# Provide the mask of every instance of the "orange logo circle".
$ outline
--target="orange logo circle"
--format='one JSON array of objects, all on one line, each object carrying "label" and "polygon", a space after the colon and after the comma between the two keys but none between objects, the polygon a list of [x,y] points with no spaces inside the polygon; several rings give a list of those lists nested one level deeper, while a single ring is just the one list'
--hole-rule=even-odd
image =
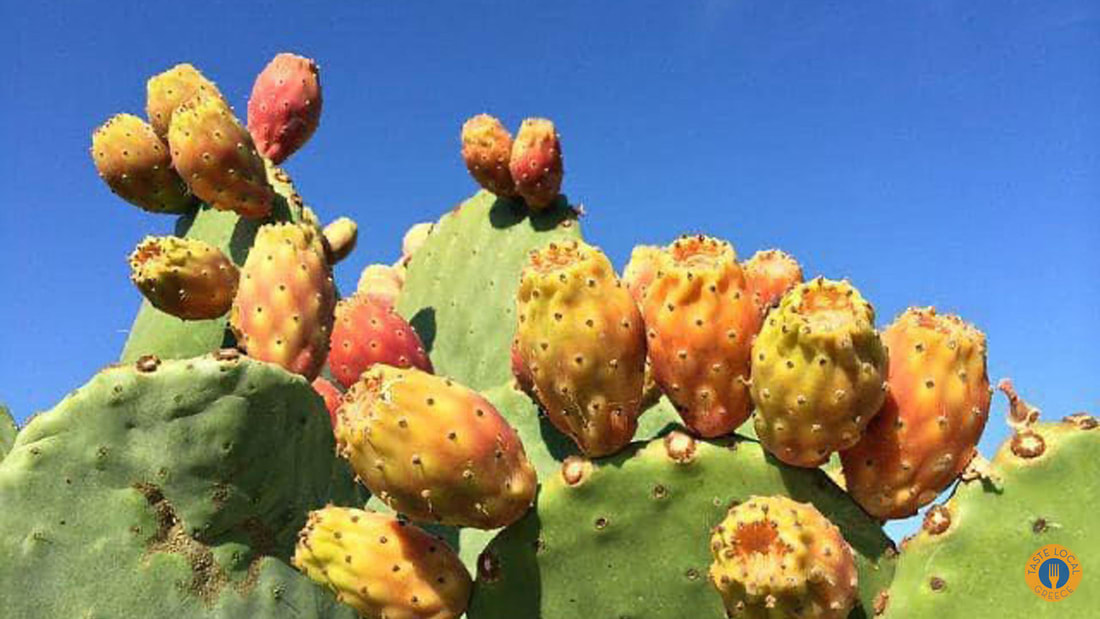
[{"label": "orange logo circle", "polygon": [[1029,588],[1039,597],[1048,601],[1058,601],[1066,598],[1076,590],[1083,573],[1080,561],[1069,549],[1057,544],[1049,544],[1039,549],[1030,556],[1025,567],[1025,579]]}]

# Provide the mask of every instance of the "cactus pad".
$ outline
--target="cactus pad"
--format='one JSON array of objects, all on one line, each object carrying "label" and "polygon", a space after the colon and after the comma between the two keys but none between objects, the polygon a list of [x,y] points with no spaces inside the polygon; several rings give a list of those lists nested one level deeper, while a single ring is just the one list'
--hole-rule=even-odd
[{"label": "cactus pad", "polygon": [[871,600],[891,581],[894,550],[882,530],[819,471],[798,469],[779,464],[756,443],[742,440],[700,441],[677,432],[596,463],[574,458],[566,461],[559,474],[545,480],[535,510],[497,536],[478,560],[478,579],[468,615],[473,619],[521,616],[551,619],[585,616],[641,619],[690,617],[719,619],[725,616],[722,600],[707,581],[711,530],[724,517],[730,504],[758,494],[780,494],[811,504],[840,528],[853,550],[859,574],[859,601],[853,616],[869,616]]},{"label": "cactus pad", "polygon": [[0,461],[2,461],[9,451],[14,443],[18,430],[17,426],[7,407],[0,405]]},{"label": "cactus pad", "polygon": [[[13,558],[0,563],[0,594],[9,617],[351,617],[330,596],[298,574],[287,563],[308,510],[332,502],[363,501],[344,465],[333,456],[334,442],[322,401],[302,378],[227,350],[217,355],[179,361],[145,358],[133,365],[108,367],[50,411],[36,416],[19,435],[9,456],[0,463],[0,555]],[[63,590],[43,583],[64,584]]]}]

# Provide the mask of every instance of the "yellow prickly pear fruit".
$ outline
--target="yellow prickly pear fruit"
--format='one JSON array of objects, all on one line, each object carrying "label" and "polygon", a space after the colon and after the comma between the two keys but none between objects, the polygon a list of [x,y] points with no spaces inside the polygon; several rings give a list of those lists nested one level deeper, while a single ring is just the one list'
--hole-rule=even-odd
[{"label": "yellow prickly pear fruit", "polygon": [[887,392],[883,407],[867,427],[862,439],[851,448],[840,453],[848,491],[868,513],[881,519],[902,518],[913,515],[952,483],[970,462],[988,418],[991,396],[990,385],[986,369],[986,341],[983,333],[957,316],[938,314],[934,308],[909,308],[881,334],[888,351]]},{"label": "yellow prickly pear fruit", "polygon": [[641,308],[646,292],[656,277],[660,258],[662,254],[662,248],[648,245],[640,245],[633,248],[630,259],[623,270],[622,281]]},{"label": "yellow prickly pear fruit", "polygon": [[516,194],[515,185],[509,169],[509,162],[513,146],[511,135],[497,118],[487,114],[479,114],[467,120],[461,130],[462,156],[469,172],[481,187],[501,197],[510,197]]},{"label": "yellow prickly pear fruit", "polygon": [[532,505],[537,485],[536,474],[514,429],[482,395],[450,379],[436,376],[414,368],[402,369],[376,363],[349,389],[337,414],[336,434],[338,450],[369,489],[392,509],[417,521],[490,529],[505,526],[519,519]]},{"label": "yellow prickly pear fruit", "polygon": [[254,244],[242,269],[240,285],[230,313],[230,325],[241,347],[252,357],[279,365],[310,380],[318,375],[327,357],[336,301],[335,288],[318,229],[310,224],[275,223],[261,226],[256,234]]},{"label": "yellow prickly pear fruit", "polygon": [[865,428],[881,407],[885,396],[886,352],[874,325],[874,309],[850,283],[818,278],[794,288],[783,297],[778,307],[769,312],[752,349],[752,397],[757,409],[755,428],[761,443],[777,458],[793,466],[816,467],[826,462],[832,452],[847,449],[859,440]]},{"label": "yellow prickly pear fruit", "polygon": [[730,433],[748,419],[752,409],[748,386],[752,340],[759,326],[759,314],[731,245],[724,241],[700,235],[682,237],[661,251],[656,277],[648,287],[643,307],[648,338],[649,354],[655,380],[676,407],[687,427],[703,437],[715,437]]},{"label": "yellow prickly pear fruit", "polygon": [[196,320],[217,318],[228,312],[238,287],[239,269],[219,249],[199,240],[168,236],[164,237],[150,237],[143,240],[129,257],[132,281],[153,306],[164,312],[185,320]]},{"label": "yellow prickly pear fruit", "polygon": [[607,257],[598,249],[579,241],[552,242],[540,250],[533,251],[522,273],[517,305],[517,351],[533,380],[537,398],[555,427],[572,438],[588,456],[604,456],[618,451],[632,439],[640,416],[646,352],[644,327],[636,303],[618,279]]},{"label": "yellow prickly pear fruit", "polygon": [[350,508],[328,506],[310,513],[306,525],[300,533],[291,563],[311,579],[332,590],[339,601],[354,608],[366,619],[456,619],[465,611],[472,588],[471,578],[460,559],[446,543],[415,526],[391,516]]},{"label": "yellow prickly pear fruit", "polygon": [[714,529],[711,539],[712,562],[709,573],[710,580],[722,597],[729,617],[759,618],[798,617],[809,619],[844,619],[856,603],[858,578],[852,551],[838,529],[811,504],[797,502],[782,496],[768,497],[751,497],[745,502],[731,508],[724,520]]},{"label": "yellow prickly pear fruit", "polygon": [[93,132],[91,152],[98,173],[116,195],[147,211],[157,213],[185,213],[194,202],[181,178],[172,167],[168,146],[155,134],[152,128],[141,119],[129,114],[120,114],[111,118]]},{"label": "yellow prickly pear fruit", "polygon": [[364,268],[358,282],[357,290],[359,294],[370,296],[390,307],[394,306],[403,288],[404,282],[404,269],[388,265],[378,264],[372,264]]},{"label": "yellow prickly pear fruit", "polygon": [[150,124],[160,138],[166,138],[168,134],[171,118],[176,109],[194,96],[201,94],[224,100],[223,96],[213,82],[208,79],[192,65],[185,63],[176,66],[149,79],[147,83],[147,98],[146,111]]},{"label": "yellow prickly pear fruit", "polygon": [[329,263],[333,265],[342,261],[356,248],[358,236],[358,227],[355,221],[347,217],[340,217],[323,228],[323,235]]}]

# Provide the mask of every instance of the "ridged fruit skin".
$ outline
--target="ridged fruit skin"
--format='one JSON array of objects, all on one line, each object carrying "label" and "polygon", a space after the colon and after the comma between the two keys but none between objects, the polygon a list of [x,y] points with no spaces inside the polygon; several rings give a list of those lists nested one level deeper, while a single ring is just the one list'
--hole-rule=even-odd
[{"label": "ridged fruit skin", "polygon": [[940,314],[930,307],[908,309],[883,331],[882,338],[889,355],[886,401],[878,414],[867,427],[861,440],[840,455],[848,491],[870,515],[883,519],[903,518],[914,514],[951,484],[968,465],[988,419],[991,395],[986,365],[986,340],[983,333],[957,316]]},{"label": "ridged fruit skin", "polygon": [[529,207],[535,210],[542,210],[552,204],[559,194],[563,178],[563,157],[559,136],[554,125],[550,120],[538,118],[530,118],[524,120],[513,144],[509,165],[510,172],[515,183],[516,193],[523,198]]},{"label": "ridged fruit skin", "polygon": [[155,213],[184,213],[192,206],[193,200],[181,178],[172,167],[169,148],[143,120],[130,114],[117,114],[95,130],[92,137],[91,154],[98,173],[116,195],[144,210]]},{"label": "ridged fruit skin", "polygon": [[338,452],[347,459],[365,485],[392,509],[418,521],[487,529],[504,526],[520,518],[532,505],[537,485],[536,474],[515,431],[485,397],[453,380],[419,371],[375,364],[348,391],[338,412],[336,432]]},{"label": "ridged fruit skin", "polygon": [[835,525],[827,519],[810,503],[800,503],[784,496],[754,497],[730,509],[724,520],[714,529],[711,539],[713,560],[709,573],[710,580],[722,597],[729,617],[763,618],[798,617],[820,619],[844,619],[856,603],[858,578],[851,548]]},{"label": "ridged fruit skin", "polygon": [[463,160],[470,174],[480,186],[500,197],[511,197],[516,195],[515,185],[509,167],[513,146],[512,136],[497,118],[487,114],[479,114],[467,120],[462,127],[461,136]]},{"label": "ridged fruit skin", "polygon": [[658,271],[645,296],[643,311],[647,331],[649,356],[655,380],[674,405],[688,428],[702,437],[715,437],[730,433],[747,420],[753,409],[748,388],[752,340],[759,327],[760,316],[732,246],[719,239],[699,235],[682,237],[663,249],[659,257]]},{"label": "ridged fruit skin", "polygon": [[358,293],[339,302],[336,308],[336,317],[332,333],[328,364],[333,375],[344,387],[349,387],[359,380],[362,373],[376,362],[402,368],[414,367],[429,373],[434,372],[431,363],[415,330],[384,301],[368,295]]},{"label": "ridged fruit skin", "polygon": [[456,619],[465,611],[472,587],[470,575],[454,551],[444,541],[392,516],[357,509],[331,506],[311,512],[300,534],[291,563],[311,579],[333,591],[339,601],[355,608],[365,619]]},{"label": "ridged fruit skin", "polygon": [[221,250],[200,240],[170,236],[160,237],[145,237],[129,257],[132,281],[153,306],[164,312],[185,320],[196,320],[217,318],[229,311],[238,287],[239,269]]},{"label": "ridged fruit skin", "polygon": [[247,107],[248,128],[259,152],[276,164],[281,163],[305,144],[318,127],[322,110],[322,95],[318,67],[314,60],[289,53],[280,53],[274,57],[256,78]]},{"label": "ridged fruit skin", "polygon": [[172,163],[192,193],[215,209],[234,212],[246,218],[262,218],[270,214],[274,192],[267,178],[264,161],[256,151],[251,138],[224,101],[217,97],[198,95],[187,101],[174,112],[168,134]]},{"label": "ridged fruit skin", "polygon": [[208,79],[192,65],[183,63],[150,78],[147,83],[147,91],[146,112],[151,126],[159,137],[166,138],[168,134],[171,118],[177,108],[196,95],[202,94],[224,100],[223,96],[213,82]]},{"label": "ridged fruit skin", "polygon": [[763,445],[777,458],[793,466],[815,467],[824,463],[832,452],[846,449],[855,444],[884,401],[887,358],[883,344],[874,327],[874,308],[848,283],[818,278],[794,288],[783,297],[779,306],[769,312],[753,345],[751,394],[756,407],[755,430]]},{"label": "ridged fruit skin", "polygon": [[574,440],[583,452],[591,456],[609,455],[623,448],[634,436],[641,407],[646,349],[644,326],[636,303],[616,276],[610,261],[600,250],[581,241],[550,242],[543,249],[532,251],[522,274],[517,296],[517,337],[520,356],[532,375],[537,398],[554,426]]},{"label": "ridged fruit skin", "polygon": [[381,264],[372,264],[364,268],[358,282],[357,293],[371,296],[391,306],[395,304],[402,290],[404,283],[404,270],[393,266]]},{"label": "ridged fruit skin", "polygon": [[358,227],[355,221],[347,217],[340,217],[330,223],[323,228],[324,241],[329,263],[334,265],[344,260],[356,247],[358,236]]},{"label": "ridged fruit skin", "polygon": [[336,414],[342,400],[343,394],[332,382],[323,377],[319,376],[312,381],[312,387],[323,399],[330,418],[330,422],[334,428],[336,424]]},{"label": "ridged fruit skin", "polygon": [[310,224],[274,223],[261,226],[256,235],[254,244],[242,269],[240,285],[230,315],[230,324],[239,344],[251,357],[276,364],[311,380],[317,376],[326,360],[334,317],[335,289],[318,230]]},{"label": "ridged fruit skin", "polygon": [[633,248],[630,258],[623,271],[621,280],[641,308],[646,293],[649,287],[656,278],[660,259],[663,252],[661,247],[648,245],[640,245]]},{"label": "ridged fruit skin", "polygon": [[402,240],[402,256],[400,262],[403,265],[407,265],[414,255],[429,237],[433,230],[435,224],[432,222],[423,222],[412,225],[405,233]]},{"label": "ridged fruit skin", "polygon": [[794,258],[782,250],[772,249],[757,252],[742,265],[749,287],[764,313],[779,302],[783,295],[796,285],[803,283],[803,273],[800,265]]}]

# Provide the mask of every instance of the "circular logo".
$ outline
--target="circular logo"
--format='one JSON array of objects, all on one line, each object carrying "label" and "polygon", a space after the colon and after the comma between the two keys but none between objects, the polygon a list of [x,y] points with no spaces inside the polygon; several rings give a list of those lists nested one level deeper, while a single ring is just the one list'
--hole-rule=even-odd
[{"label": "circular logo", "polygon": [[1066,598],[1075,591],[1082,577],[1082,567],[1079,560],[1069,549],[1057,544],[1049,544],[1039,549],[1029,557],[1025,570],[1025,579],[1029,588],[1039,597],[1048,601],[1058,601]]}]

